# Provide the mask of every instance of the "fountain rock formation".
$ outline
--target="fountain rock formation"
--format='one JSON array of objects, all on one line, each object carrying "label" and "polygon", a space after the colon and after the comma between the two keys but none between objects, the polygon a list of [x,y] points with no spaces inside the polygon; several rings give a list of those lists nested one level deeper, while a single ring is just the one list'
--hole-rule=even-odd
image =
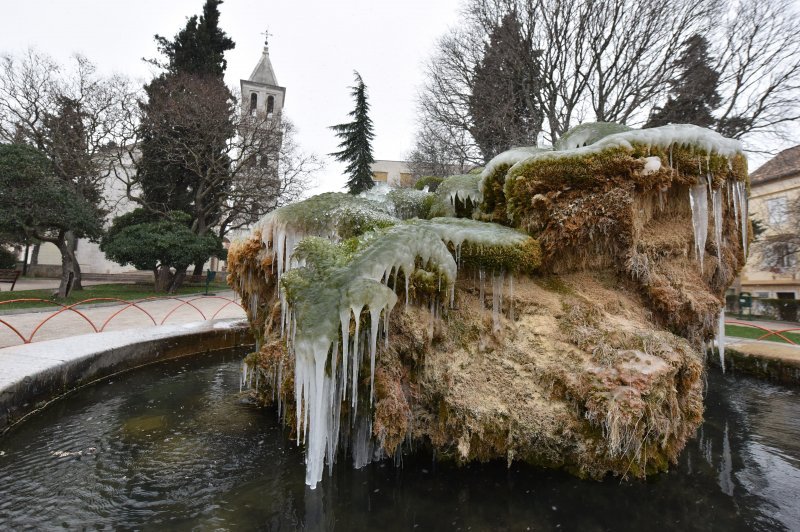
[{"label": "fountain rock formation", "polygon": [[306,452],[307,483],[314,488],[339,455],[349,453],[356,467],[419,445],[431,445],[440,457],[461,461],[503,459],[564,468],[580,476],[598,478],[607,474],[641,476],[668,468],[702,420],[704,343],[714,337],[724,293],[744,263],[748,238],[746,161],[737,142],[696,126],[673,125],[639,131],[599,124],[580,126],[565,150],[518,148],[495,157],[482,172],[447,178],[434,193],[415,191],[375,191],[363,197],[328,193],[275,210],[260,221],[250,238],[234,243],[229,252],[229,282],[241,296],[259,344],[243,365],[243,377],[263,403],[273,403]]}]

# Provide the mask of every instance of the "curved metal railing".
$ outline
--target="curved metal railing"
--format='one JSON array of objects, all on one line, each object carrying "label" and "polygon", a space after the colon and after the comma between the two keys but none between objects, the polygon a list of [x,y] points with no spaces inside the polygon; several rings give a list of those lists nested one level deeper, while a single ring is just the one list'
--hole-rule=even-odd
[{"label": "curved metal railing", "polygon": [[[58,316],[65,313],[74,313],[87,323],[95,333],[103,332],[113,320],[129,309],[135,309],[147,316],[153,325],[163,325],[176,311],[187,306],[195,310],[203,321],[216,318],[227,306],[235,305],[244,310],[241,304],[234,299],[220,296],[207,296],[203,295],[192,298],[182,298],[170,296],[144,298],[132,301],[118,298],[91,298],[67,305],[47,299],[33,298],[23,298],[4,301],[0,301],[0,311],[4,305],[25,302],[34,302],[50,304],[60,308],[49,313],[35,325],[29,335],[25,336],[19,329],[7,321],[9,315],[0,315],[0,324],[10,330],[25,344],[33,342],[36,335],[46,324]],[[118,302],[122,307],[112,312],[105,320],[98,319],[94,320],[85,313],[86,309],[77,309],[80,305]],[[169,309],[159,322],[152,312],[140,305],[158,301],[177,301],[177,304]],[[196,303],[197,301],[221,300],[222,304],[209,316]]]},{"label": "curved metal railing", "polygon": [[[800,327],[791,328],[785,329],[775,330],[748,322],[743,322],[732,320],[726,320],[725,325],[735,325],[757,329],[765,332],[766,333],[754,340],[765,340],[772,336],[775,336],[792,345],[797,345],[799,344],[783,334],[789,332],[800,331]],[[775,341],[774,339],[769,341]]]}]

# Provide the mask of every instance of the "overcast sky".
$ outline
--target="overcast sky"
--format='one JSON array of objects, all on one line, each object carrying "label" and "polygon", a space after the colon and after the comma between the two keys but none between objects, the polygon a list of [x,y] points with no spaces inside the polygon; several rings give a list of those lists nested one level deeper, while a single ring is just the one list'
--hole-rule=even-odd
[{"label": "overcast sky", "polygon": [[[373,152],[376,159],[403,160],[413,145],[415,126],[415,98],[423,76],[424,63],[432,51],[438,37],[457,24],[460,0],[309,0],[276,2],[272,0],[226,0],[221,7],[221,26],[236,43],[236,48],[227,54],[228,66],[226,78],[229,85],[239,87],[239,79],[248,77],[261,56],[265,28],[270,31],[270,54],[278,82],[287,88],[285,113],[297,125],[299,141],[304,150],[324,155],[337,149],[337,139],[327,126],[346,121],[353,106],[348,87],[353,83],[353,70],[359,70],[367,86],[376,133]],[[152,68],[140,59],[157,57],[153,37],[156,33],[172,38],[185,24],[186,17],[200,13],[205,0],[0,0],[0,53],[19,53],[32,46],[65,62],[73,52],[81,52],[106,72],[119,72],[144,82],[152,76]],[[327,168],[317,176],[316,191],[339,190],[344,186],[343,166],[328,158]],[[769,157],[750,154],[751,171]],[[781,146],[769,146],[773,152],[797,142],[789,142]]]},{"label": "overcast sky", "polygon": [[[459,0],[320,0],[284,1],[226,0],[221,7],[221,26],[236,43],[236,48],[227,53],[227,84],[239,87],[239,79],[248,77],[261,56],[265,28],[270,31],[270,55],[278,82],[287,89],[284,111],[299,129],[298,140],[304,149],[322,155],[335,151],[339,142],[327,126],[346,121],[353,106],[348,87],[353,84],[353,70],[359,70],[367,86],[376,135],[373,152],[376,159],[403,159],[413,144],[416,92],[421,80],[423,63],[433,49],[436,39],[457,21]],[[157,57],[153,34],[171,37],[184,26],[187,16],[200,13],[205,0],[0,0],[0,53],[19,53],[31,45],[63,62],[74,52],[81,52],[106,72],[118,72],[143,81],[150,78],[153,68],[141,61],[141,57]],[[337,190],[343,186],[342,166],[331,161],[318,177],[318,190]]]}]

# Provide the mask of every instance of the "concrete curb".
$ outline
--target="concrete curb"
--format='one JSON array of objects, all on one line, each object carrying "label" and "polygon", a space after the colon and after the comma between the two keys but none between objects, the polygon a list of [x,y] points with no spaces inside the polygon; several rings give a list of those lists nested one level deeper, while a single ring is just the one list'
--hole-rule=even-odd
[{"label": "concrete curb", "polygon": [[[800,386],[800,359],[796,356],[787,356],[786,350],[791,354],[793,349],[800,354],[800,348],[774,342],[756,341],[750,341],[739,339],[733,342],[731,337],[726,337],[725,356],[725,362],[726,370],[735,373],[745,374],[757,378],[792,386]],[[712,366],[720,367],[718,351],[714,350],[708,351],[708,361]]]},{"label": "concrete curb", "polygon": [[167,325],[140,329],[88,334],[0,349],[0,433],[30,414],[63,395],[99,379],[137,367],[169,359],[249,345],[253,342],[247,321],[243,319],[221,319],[176,325]]}]

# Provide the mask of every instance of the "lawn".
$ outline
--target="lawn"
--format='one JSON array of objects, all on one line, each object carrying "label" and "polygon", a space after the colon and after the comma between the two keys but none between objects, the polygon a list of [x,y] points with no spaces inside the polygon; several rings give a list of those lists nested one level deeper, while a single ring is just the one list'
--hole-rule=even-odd
[{"label": "lawn", "polygon": [[[144,284],[102,284],[87,286],[81,291],[73,291],[66,300],[57,301],[61,304],[71,304],[92,298],[117,298],[127,300],[135,300],[153,297],[199,294],[205,293],[205,283],[185,285],[173,294],[155,292],[152,286]],[[52,296],[55,289],[39,289],[37,290],[26,290],[9,292],[4,289],[0,294],[0,302],[18,299],[36,298],[56,301]],[[6,310],[26,308],[51,308],[56,310],[57,306],[51,303],[32,302],[20,302],[16,303],[0,304],[0,314]],[[210,293],[229,289],[225,282],[213,282],[209,288]]]},{"label": "lawn", "polygon": [[[768,333],[761,329],[737,325],[726,324],[725,329],[726,336],[745,338],[752,339],[757,339]],[[800,344],[800,332],[791,332],[787,333],[780,333],[794,342]],[[785,340],[776,335],[771,335],[763,340],[773,341],[783,343],[787,343]]]}]

